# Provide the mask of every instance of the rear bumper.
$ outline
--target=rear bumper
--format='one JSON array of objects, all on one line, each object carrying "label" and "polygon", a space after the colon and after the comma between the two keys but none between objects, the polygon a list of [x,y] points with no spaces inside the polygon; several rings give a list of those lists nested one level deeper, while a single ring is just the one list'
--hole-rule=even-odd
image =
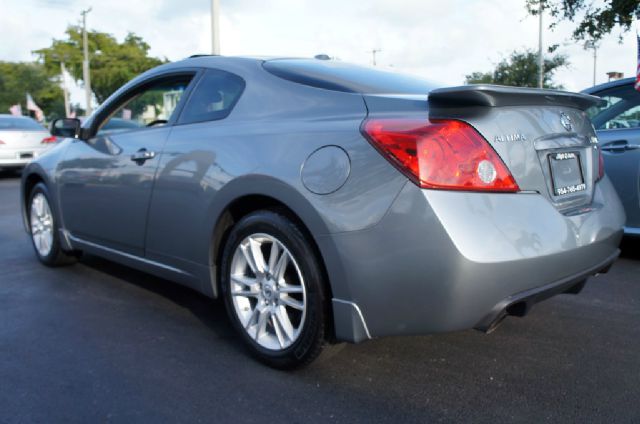
[{"label": "rear bumper", "polygon": [[475,325],[475,329],[489,333],[494,330],[501,321],[508,315],[519,316],[525,316],[533,306],[537,303],[559,294],[567,293],[574,294],[578,294],[582,289],[588,277],[607,272],[618,257],[620,253],[619,248],[615,252],[603,261],[588,269],[549,284],[527,290],[510,296],[497,303],[491,311],[479,322]]},{"label": "rear bumper", "polygon": [[[372,337],[457,331],[477,327],[488,331],[506,309],[522,300],[525,311],[534,303],[552,295],[567,291],[589,276],[609,266],[617,256],[625,218],[620,202],[607,179],[597,184],[591,210],[571,216],[561,214],[541,196],[536,194],[485,194],[421,190],[409,183],[405,186],[384,218],[374,227],[360,231],[327,235],[318,240],[330,276],[334,299],[334,313],[337,339],[356,342]],[[514,307],[510,312],[520,312]]]},{"label": "rear bumper", "polygon": [[17,149],[13,148],[12,149],[6,148],[0,149],[0,168],[17,168],[26,166],[28,163],[37,158],[51,147],[45,145],[34,147]]}]

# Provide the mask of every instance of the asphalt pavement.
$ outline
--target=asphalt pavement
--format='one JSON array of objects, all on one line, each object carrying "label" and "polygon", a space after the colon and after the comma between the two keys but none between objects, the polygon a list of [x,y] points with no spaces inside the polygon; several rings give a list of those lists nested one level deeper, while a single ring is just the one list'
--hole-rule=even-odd
[{"label": "asphalt pavement", "polygon": [[427,422],[520,423],[573,422],[640,423],[640,243],[627,243],[623,256],[607,274],[591,280],[580,295],[561,295],[536,306],[526,318],[509,318],[490,336],[474,331],[429,336],[388,338],[349,346],[301,371],[283,372],[269,369],[250,358],[232,332],[221,303],[180,286],[92,256],[73,266],[55,269],[44,268],[36,259],[19,215],[19,177],[13,174],[0,174],[0,423],[146,422],[323,423]]}]

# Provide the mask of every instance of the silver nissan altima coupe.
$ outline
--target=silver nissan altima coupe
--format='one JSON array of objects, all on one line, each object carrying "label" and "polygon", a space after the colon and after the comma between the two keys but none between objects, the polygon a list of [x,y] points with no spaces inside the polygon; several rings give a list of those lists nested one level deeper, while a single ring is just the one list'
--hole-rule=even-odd
[{"label": "silver nissan altima coupe", "polygon": [[[483,85],[436,89],[424,80],[335,61],[199,56],[151,69],[119,89],[81,125],[70,119],[53,122],[52,134],[68,137],[28,166],[22,176],[23,216],[39,261],[51,266],[72,263],[80,252],[101,256],[189,286],[210,297],[223,297],[231,322],[253,355],[274,367],[289,368],[310,363],[328,343],[361,341],[385,336],[433,333],[475,328],[489,333],[507,315],[524,316],[535,303],[558,293],[578,293],[588,277],[607,270],[616,258],[626,215],[604,171],[598,140],[584,111],[600,100],[585,94]],[[105,131],[113,119],[135,121],[130,129]]]}]

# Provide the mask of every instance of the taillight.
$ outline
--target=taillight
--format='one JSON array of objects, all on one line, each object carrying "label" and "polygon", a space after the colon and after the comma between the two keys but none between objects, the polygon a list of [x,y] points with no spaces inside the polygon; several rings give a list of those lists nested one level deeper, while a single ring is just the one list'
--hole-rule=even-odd
[{"label": "taillight", "polygon": [[605,174],[605,170],[603,154],[601,150],[602,149],[598,149],[598,157],[599,167],[598,180],[602,179],[603,178]]},{"label": "taillight", "polygon": [[502,160],[485,139],[471,125],[455,120],[370,119],[364,122],[363,131],[368,140],[393,164],[421,188],[455,190],[514,192],[519,191],[518,185]]},{"label": "taillight", "polygon": [[5,144],[1,139],[0,141],[0,145],[1,145]]},{"label": "taillight", "polygon": [[51,136],[44,138],[41,142],[41,144],[48,144],[57,142],[57,137],[55,136]]}]

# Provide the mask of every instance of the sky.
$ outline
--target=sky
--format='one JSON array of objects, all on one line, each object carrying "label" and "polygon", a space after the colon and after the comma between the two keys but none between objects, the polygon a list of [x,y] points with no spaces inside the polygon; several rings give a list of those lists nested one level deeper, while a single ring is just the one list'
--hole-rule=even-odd
[{"label": "sky", "polygon": [[[380,49],[377,58],[378,66],[420,76],[444,85],[462,85],[466,74],[476,71],[489,71],[514,49],[538,48],[538,19],[527,14],[524,0],[226,0],[220,0],[221,15],[220,22],[221,54],[227,55],[291,56],[311,57],[321,52],[351,63],[372,64],[371,49]],[[151,55],[176,60],[198,53],[208,53],[211,49],[210,0],[0,0],[0,27],[3,31],[0,47],[0,61],[28,61],[36,59],[31,51],[50,45],[52,38],[63,38],[67,25],[80,23],[80,11],[92,6],[87,22],[90,29],[113,34],[121,41],[129,31],[141,36],[151,45]],[[571,40],[572,23],[562,23],[554,31],[544,30],[544,45],[560,44],[558,52],[569,55],[570,67],[557,73],[555,81],[569,90],[579,91],[593,84],[593,51]],[[619,44],[619,32],[615,32],[601,42],[598,52],[596,83],[607,82],[607,71],[618,71],[633,77],[637,63],[635,30],[622,35],[623,39]],[[76,86],[72,91],[72,102],[83,103],[82,91]]]}]

